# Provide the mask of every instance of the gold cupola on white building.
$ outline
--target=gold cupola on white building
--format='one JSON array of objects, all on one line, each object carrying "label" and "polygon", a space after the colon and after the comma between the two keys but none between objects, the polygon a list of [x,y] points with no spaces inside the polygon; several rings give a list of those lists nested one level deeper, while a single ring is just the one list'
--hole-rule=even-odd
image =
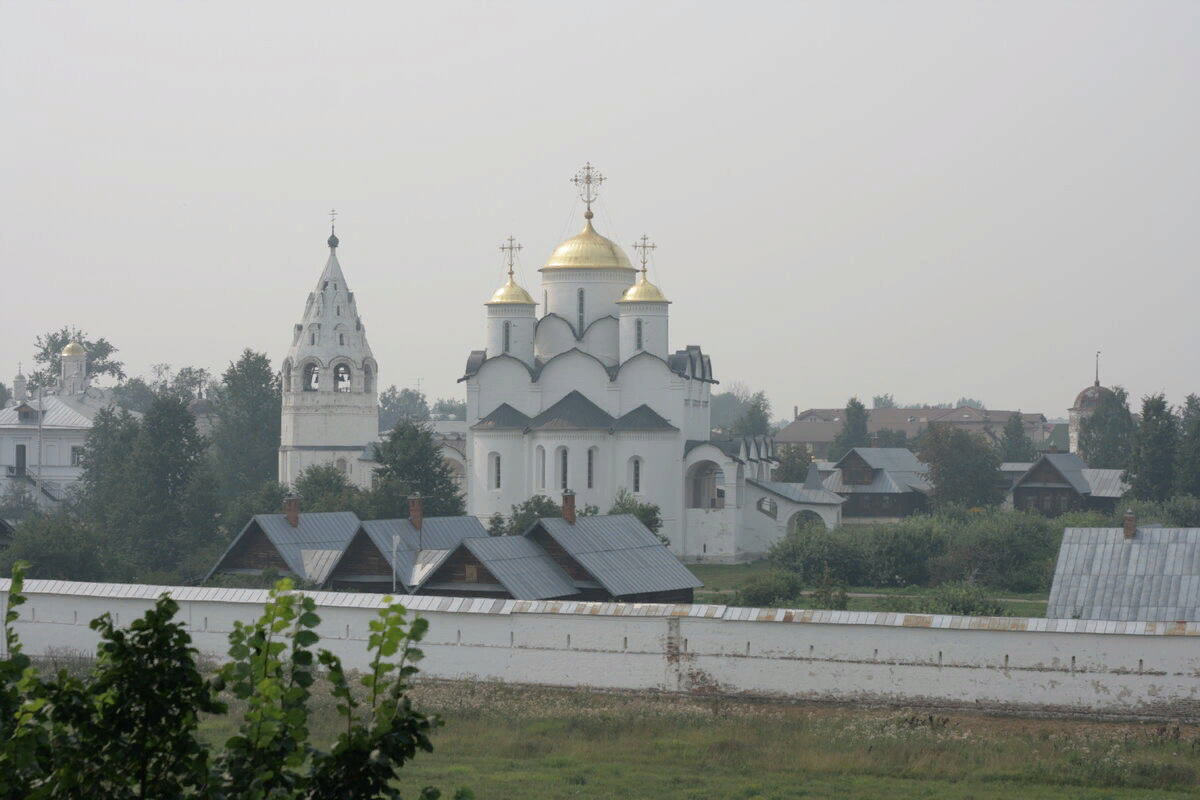
[{"label": "gold cupola on white building", "polygon": [[505,253],[508,278],[506,283],[495,291],[486,305],[488,310],[487,331],[487,356],[506,355],[516,358],[531,367],[534,363],[534,338],[536,323],[536,303],[530,294],[515,281],[514,272],[516,255],[523,247],[511,236],[499,249]]}]

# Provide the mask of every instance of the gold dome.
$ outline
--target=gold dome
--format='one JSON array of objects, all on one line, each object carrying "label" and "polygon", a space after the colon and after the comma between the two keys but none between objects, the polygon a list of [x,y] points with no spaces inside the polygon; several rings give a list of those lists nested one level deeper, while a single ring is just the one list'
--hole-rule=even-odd
[{"label": "gold dome", "polygon": [[86,356],[86,351],[78,342],[70,342],[61,352],[61,356]]},{"label": "gold dome", "polygon": [[631,263],[625,253],[612,241],[596,232],[591,221],[591,211],[585,214],[585,228],[581,233],[565,241],[556,248],[542,269],[620,269],[633,270]]},{"label": "gold dome", "polygon": [[517,304],[534,305],[535,301],[527,291],[515,283],[510,271],[508,282],[503,286],[496,290],[489,301],[484,305]]},{"label": "gold dome", "polygon": [[644,270],[639,281],[628,289],[617,302],[622,303],[666,303],[670,302],[658,287],[648,281]]}]

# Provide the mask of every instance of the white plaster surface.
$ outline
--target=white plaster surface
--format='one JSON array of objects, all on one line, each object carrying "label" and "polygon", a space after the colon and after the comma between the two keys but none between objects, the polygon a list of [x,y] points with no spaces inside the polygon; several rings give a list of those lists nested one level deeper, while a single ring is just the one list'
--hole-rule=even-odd
[{"label": "white plaster surface", "polygon": [[[964,707],[1006,711],[1135,715],[1200,719],[1200,623],[1112,623],[1078,620],[975,618],[855,612],[812,612],[724,607],[507,601],[418,597],[401,599],[431,622],[421,671],[430,677],[491,679],[523,684],[760,695],[828,701]],[[87,622],[107,611],[123,626],[149,609],[160,592],[169,591],[178,601],[200,651],[221,657],[234,620],[250,621],[261,613],[265,591],[156,587],[29,581],[17,631],[29,655],[54,649],[92,651],[98,641]],[[321,643],[354,667],[366,666],[368,625],[383,599],[376,595],[313,593],[319,607]],[[0,581],[0,614],[7,608],[9,581]]]}]

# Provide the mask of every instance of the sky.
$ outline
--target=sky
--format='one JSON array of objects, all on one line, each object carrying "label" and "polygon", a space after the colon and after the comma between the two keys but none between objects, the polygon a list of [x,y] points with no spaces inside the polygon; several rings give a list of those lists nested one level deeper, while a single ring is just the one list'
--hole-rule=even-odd
[{"label": "sky", "polygon": [[467,353],[485,347],[485,300],[505,280],[501,244],[510,234],[523,244],[516,277],[537,298],[540,266],[558,243],[581,228],[583,208],[569,179],[588,160],[604,174],[596,228],[626,248],[645,233],[657,244],[649,275],[671,299],[671,349],[698,343],[711,357],[717,379],[767,391],[777,417],[887,392],[903,402],[944,402],[972,396],[992,407],[1064,416],[1078,391],[1091,383],[1098,349],[1102,383],[1124,385],[1133,399],[1163,391],[1172,404],[1199,390],[1200,223],[1200,2],[1175,2],[714,2],[122,3],[11,2],[0,5],[0,333],[0,379],[10,386],[20,360],[29,365],[36,336],[69,324],[115,343],[130,375],[149,374],[154,363],[222,370],[248,346],[280,363],[327,256],[330,208],[337,208],[338,254],[380,367],[380,382],[458,398]]}]

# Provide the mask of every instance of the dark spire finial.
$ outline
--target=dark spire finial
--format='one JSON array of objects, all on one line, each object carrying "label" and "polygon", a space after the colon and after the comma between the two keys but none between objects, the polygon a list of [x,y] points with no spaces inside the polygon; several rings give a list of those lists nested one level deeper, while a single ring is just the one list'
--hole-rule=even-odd
[{"label": "dark spire finial", "polygon": [[337,214],[336,209],[331,209],[330,213],[331,221],[331,234],[327,242],[328,246],[332,249],[336,249],[339,244],[339,240],[336,236],[335,231],[335,221]]}]

